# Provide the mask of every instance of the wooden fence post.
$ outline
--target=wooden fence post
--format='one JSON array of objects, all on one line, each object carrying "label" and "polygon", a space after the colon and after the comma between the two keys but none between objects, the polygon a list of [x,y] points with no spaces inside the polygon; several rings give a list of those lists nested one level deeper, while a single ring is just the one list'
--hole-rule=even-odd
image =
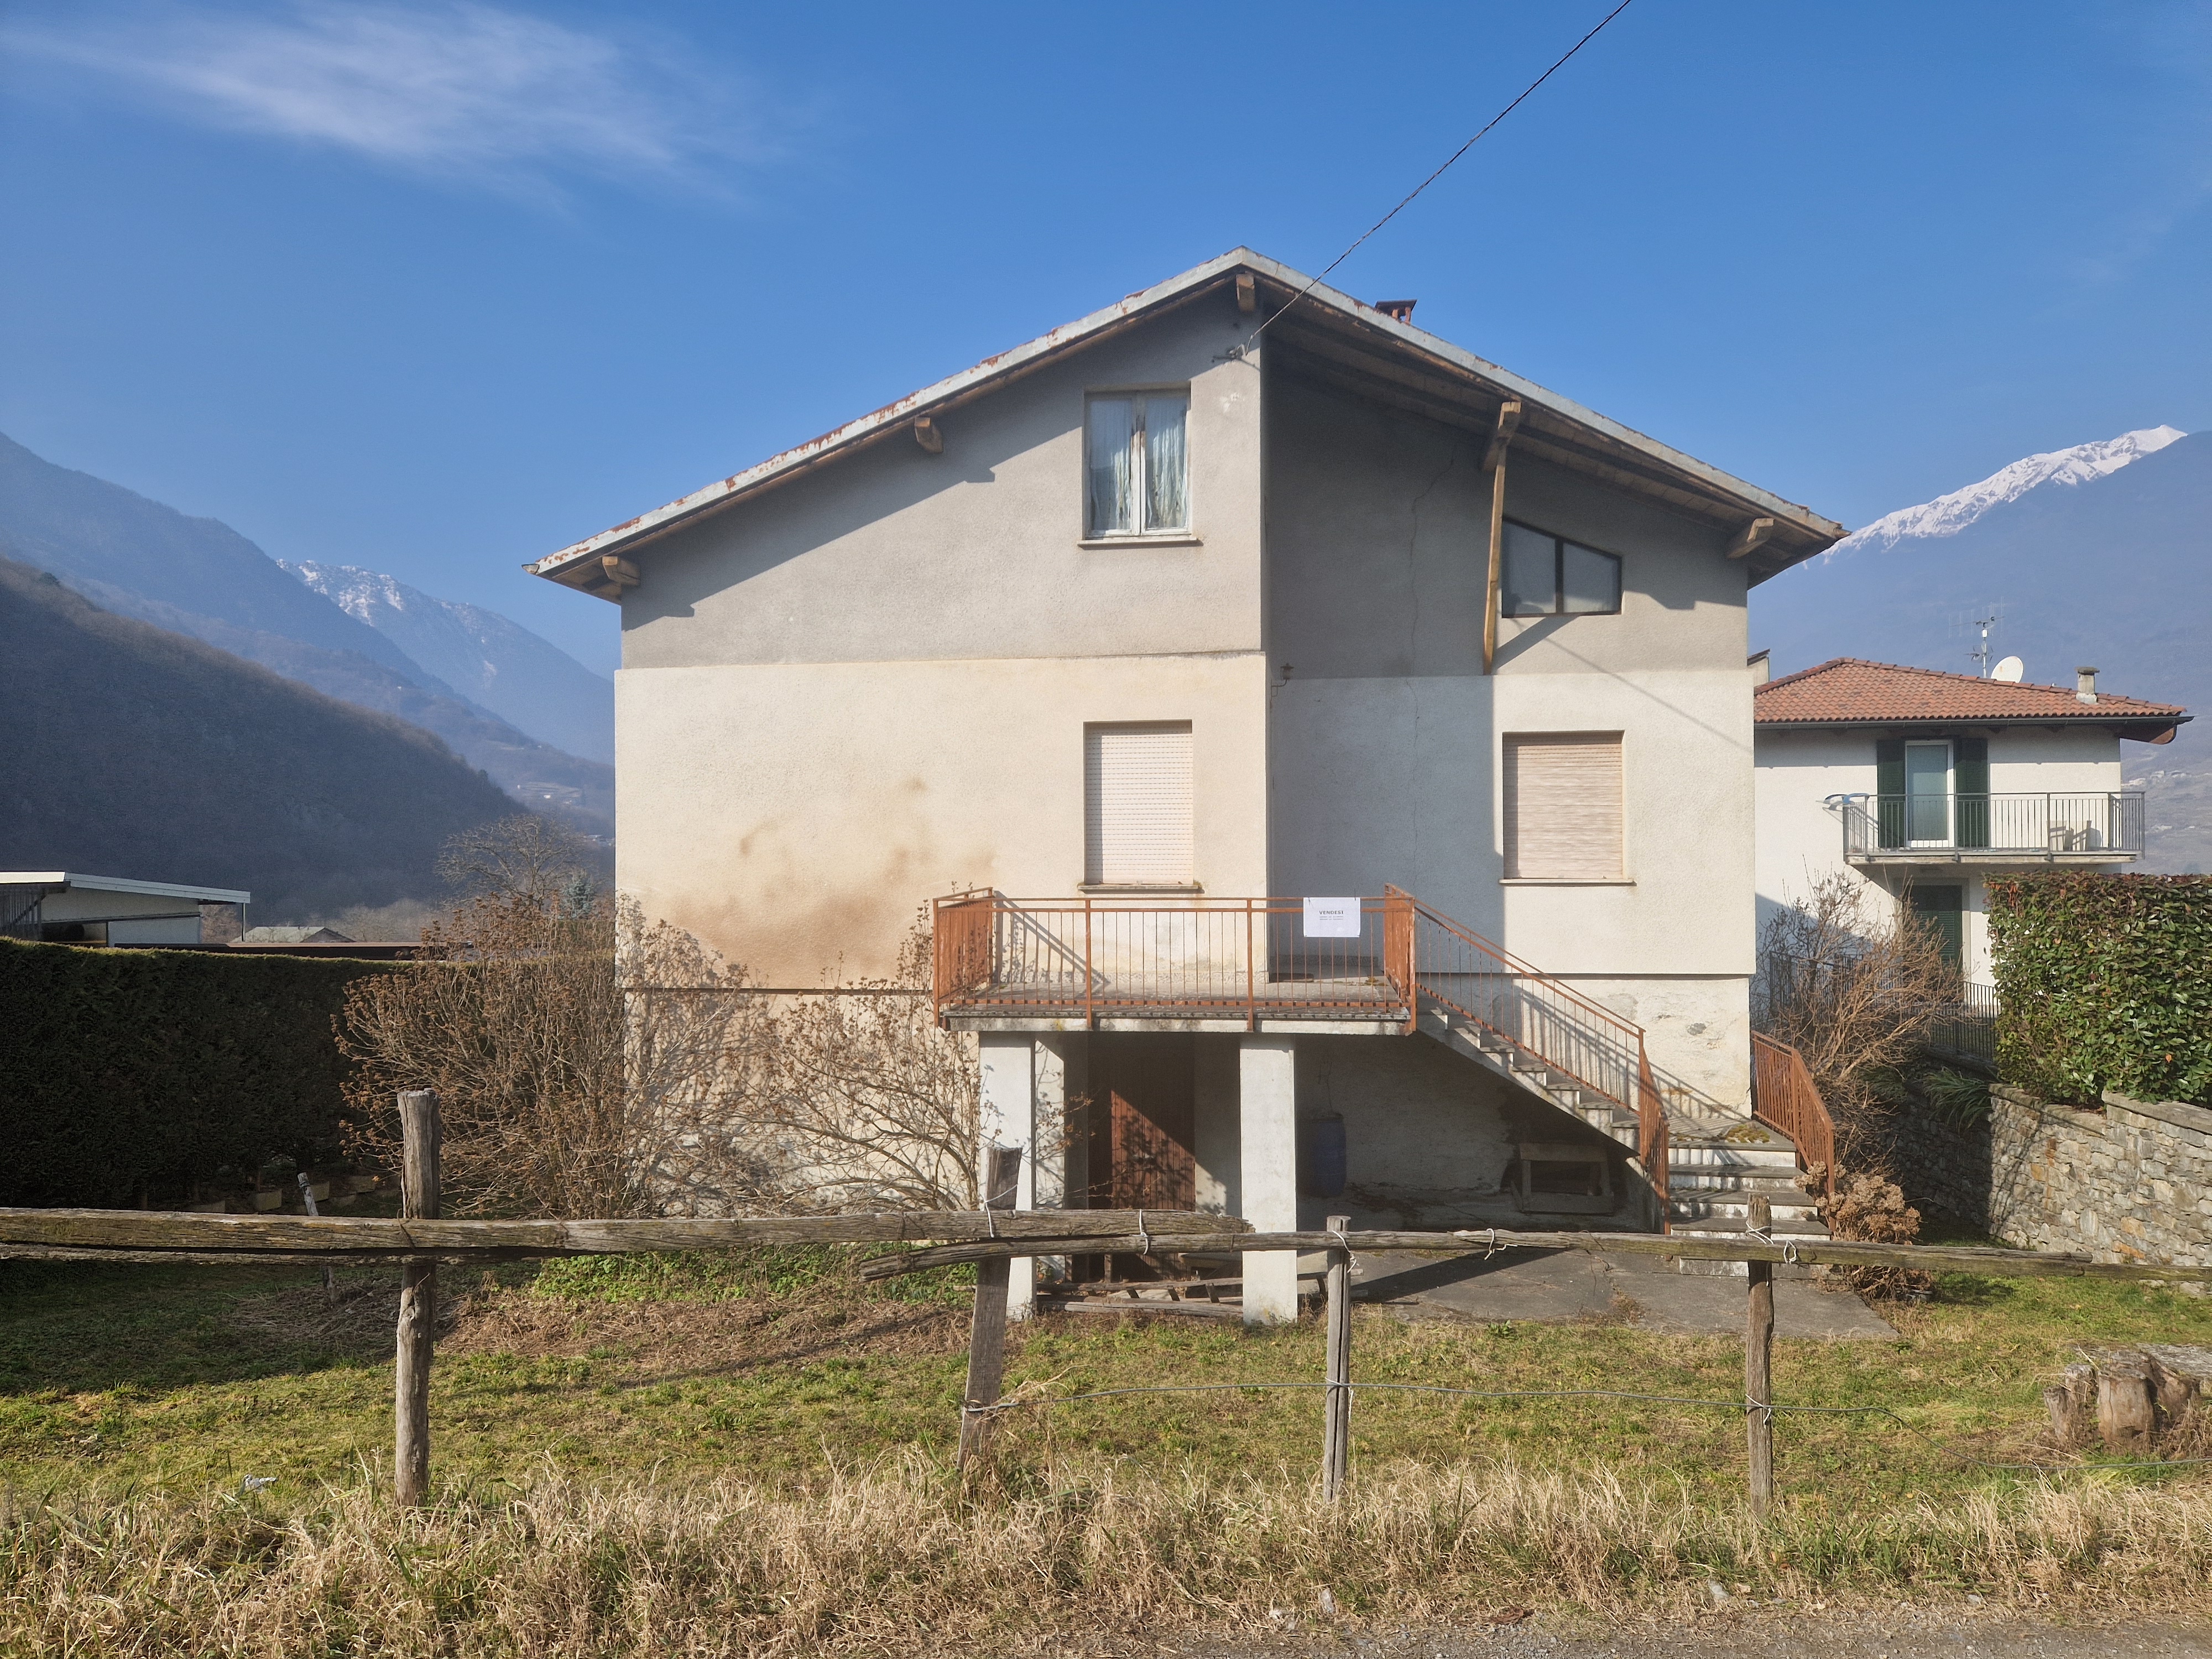
[{"label": "wooden fence post", "polygon": [[[1773,1493],[1771,1348],[1774,1322],[1773,1263],[1747,1261],[1748,1307],[1745,1359],[1745,1381],[1749,1465],[1749,1496],[1753,1517],[1763,1521],[1770,1511]],[[1771,1208],[1767,1198],[1754,1195],[1748,1202],[1748,1229],[1763,1233],[1771,1227]]]},{"label": "wooden fence post", "polygon": [[[1327,1350],[1324,1399],[1323,1495],[1326,1502],[1335,1502],[1348,1475],[1351,1406],[1350,1362],[1349,1250],[1334,1247],[1328,1250],[1326,1286]],[[1350,1217],[1333,1215],[1327,1219],[1327,1231],[1341,1236],[1348,1228]]]},{"label": "wooden fence post", "polygon": [[[986,1409],[998,1402],[1002,1376],[1011,1258],[1000,1256],[978,1261],[968,1370],[956,1467],[963,1476],[972,1457],[980,1457],[988,1444],[995,1417]],[[1023,1151],[1021,1146],[989,1148],[985,1211],[1012,1211],[1017,1196]]]},{"label": "wooden fence post", "polygon": [[[398,1324],[395,1381],[395,1493],[401,1505],[420,1506],[429,1496],[429,1445],[428,1407],[437,1298],[436,1267],[434,1262],[410,1261],[404,1263]],[[436,1218],[441,1205],[441,1121],[434,1092],[404,1091],[398,1096],[403,1136],[402,1216],[405,1218]]]}]

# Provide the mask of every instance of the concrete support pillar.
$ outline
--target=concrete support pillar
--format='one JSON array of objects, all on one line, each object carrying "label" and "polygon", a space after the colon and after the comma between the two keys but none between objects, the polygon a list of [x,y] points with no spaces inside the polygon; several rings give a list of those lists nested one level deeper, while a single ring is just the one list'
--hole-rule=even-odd
[{"label": "concrete support pillar", "polygon": [[[1250,1035],[1239,1040],[1240,1213],[1259,1231],[1291,1231],[1297,1228],[1295,1071],[1295,1038]],[[1243,1257],[1243,1312],[1247,1323],[1290,1322],[1297,1317],[1296,1252],[1246,1252]]]},{"label": "concrete support pillar", "polygon": [[[1020,1146],[1024,1154],[1014,1208],[1036,1208],[1036,1122],[1034,1038],[1028,1033],[988,1032],[981,1035],[980,1184],[988,1182],[992,1146]],[[1008,1317],[1027,1319],[1034,1307],[1035,1259],[1018,1256],[1011,1263],[1007,1293]]]},{"label": "concrete support pillar", "polygon": [[[1036,1209],[1085,1208],[1088,1150],[1079,1115],[1086,1071],[1081,1036],[1053,1033],[1036,1038],[1033,1062],[1035,1150],[1033,1188]],[[1046,1280],[1065,1279],[1069,1268],[1066,1256],[1037,1258]]]}]

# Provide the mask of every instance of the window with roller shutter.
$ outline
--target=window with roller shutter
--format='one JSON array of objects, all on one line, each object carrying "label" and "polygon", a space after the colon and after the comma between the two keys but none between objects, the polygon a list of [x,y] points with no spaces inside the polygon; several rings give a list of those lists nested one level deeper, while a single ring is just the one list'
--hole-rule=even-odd
[{"label": "window with roller shutter", "polygon": [[1624,876],[1621,733],[1507,734],[1504,740],[1504,872],[1508,879],[1617,880]]},{"label": "window with roller shutter", "polygon": [[1180,887],[1195,884],[1192,730],[1188,721],[1090,725],[1085,726],[1085,886]]}]

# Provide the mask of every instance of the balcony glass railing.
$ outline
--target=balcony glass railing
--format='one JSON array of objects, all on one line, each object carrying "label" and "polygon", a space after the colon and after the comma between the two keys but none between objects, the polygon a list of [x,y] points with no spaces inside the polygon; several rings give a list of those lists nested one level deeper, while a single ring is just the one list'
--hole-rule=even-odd
[{"label": "balcony glass railing", "polygon": [[1909,859],[1931,851],[1948,854],[2136,855],[2143,851],[2143,797],[2140,793],[1917,794],[1850,796],[1842,802],[1846,857]]}]

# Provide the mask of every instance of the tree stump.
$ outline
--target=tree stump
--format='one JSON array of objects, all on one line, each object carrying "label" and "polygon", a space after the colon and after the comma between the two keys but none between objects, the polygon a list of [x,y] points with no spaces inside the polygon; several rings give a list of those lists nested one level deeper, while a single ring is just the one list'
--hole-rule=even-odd
[{"label": "tree stump", "polygon": [[2081,1350],[2095,1370],[2097,1387],[2097,1422],[2106,1450],[2117,1453],[2138,1453],[2147,1451],[2156,1426],[2150,1360],[2141,1347],[2111,1347]]}]

